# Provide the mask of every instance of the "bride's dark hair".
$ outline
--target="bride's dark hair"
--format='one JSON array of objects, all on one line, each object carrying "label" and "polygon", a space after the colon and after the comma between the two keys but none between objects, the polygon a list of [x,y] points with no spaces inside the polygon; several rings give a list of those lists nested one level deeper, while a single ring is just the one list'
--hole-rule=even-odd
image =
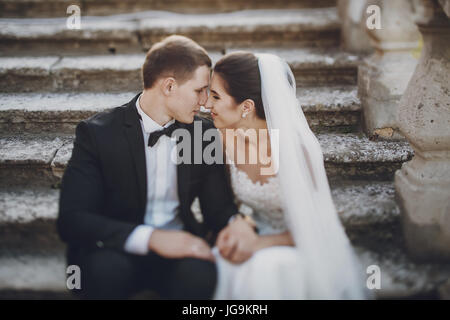
[{"label": "bride's dark hair", "polygon": [[265,115],[261,95],[261,80],[257,57],[253,53],[241,51],[228,54],[221,58],[216,64],[214,68],[214,73],[219,74],[224,81],[225,89],[230,96],[232,96],[236,103],[240,103],[247,99],[253,100],[255,104],[256,115],[261,119],[265,119]]}]

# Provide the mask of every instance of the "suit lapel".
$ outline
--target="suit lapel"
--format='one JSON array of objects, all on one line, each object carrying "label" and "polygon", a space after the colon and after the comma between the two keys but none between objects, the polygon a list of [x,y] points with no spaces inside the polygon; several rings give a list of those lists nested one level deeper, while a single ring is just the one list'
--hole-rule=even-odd
[{"label": "suit lapel", "polygon": [[143,213],[146,205],[147,183],[147,175],[143,133],[139,121],[139,115],[135,107],[136,101],[140,94],[139,94],[126,106],[124,118],[124,132],[127,139],[134,165],[139,191],[138,189],[140,204],[141,209]]},{"label": "suit lapel", "polygon": [[[194,164],[192,162],[194,158],[191,151],[191,163],[181,163],[177,165],[177,172],[178,192],[180,205],[185,208],[180,211],[180,216],[184,223],[186,229],[195,234],[201,236],[203,232],[202,226],[197,222],[190,209],[191,201],[191,190],[192,186],[191,182],[195,177],[195,173],[193,169]],[[180,127],[185,129],[189,131],[191,135],[191,150],[193,150],[193,138],[192,126],[188,124],[178,123]],[[177,144],[177,151],[180,156],[180,152],[182,143]]]},{"label": "suit lapel", "polygon": [[[178,192],[180,203],[182,203],[182,201],[186,201],[189,199],[185,198],[188,194],[189,188],[189,183],[191,176],[191,165],[183,163],[181,163],[177,165],[177,178]],[[179,127],[183,129],[188,129],[186,125],[182,123],[178,122]],[[182,145],[177,143],[177,151],[177,155],[181,155],[180,152],[180,146]],[[178,136],[177,138],[177,142],[178,142]]]}]

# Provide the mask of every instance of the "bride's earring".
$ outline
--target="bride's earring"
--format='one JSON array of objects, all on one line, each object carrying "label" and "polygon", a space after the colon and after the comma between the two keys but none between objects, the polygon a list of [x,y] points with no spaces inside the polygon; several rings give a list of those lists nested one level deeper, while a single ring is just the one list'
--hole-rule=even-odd
[{"label": "bride's earring", "polygon": [[247,113],[243,113],[242,116],[242,118],[246,118]]}]

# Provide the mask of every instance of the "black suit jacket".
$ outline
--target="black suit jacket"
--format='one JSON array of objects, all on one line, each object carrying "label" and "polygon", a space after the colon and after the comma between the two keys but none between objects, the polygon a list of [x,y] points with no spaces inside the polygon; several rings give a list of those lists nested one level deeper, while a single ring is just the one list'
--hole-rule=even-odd
[{"label": "black suit jacket", "polygon": [[[108,248],[123,250],[126,239],[136,226],[143,223],[147,199],[147,182],[146,171],[145,146],[138,113],[135,106],[138,95],[127,104],[95,115],[79,123],[76,128],[76,136],[72,155],[62,179],[57,227],[61,239],[68,244],[69,254],[71,250],[94,248]],[[209,165],[203,164],[177,164],[178,190],[180,205],[179,213],[187,231],[203,237],[210,231],[217,233],[226,225],[230,217],[237,212],[229,185],[225,176],[224,164],[215,164]],[[190,208],[195,196],[199,198],[204,222],[200,224],[194,217]],[[203,133],[214,125],[208,120],[196,117],[194,121],[201,121]],[[190,132],[194,144],[193,124],[178,124]]]}]

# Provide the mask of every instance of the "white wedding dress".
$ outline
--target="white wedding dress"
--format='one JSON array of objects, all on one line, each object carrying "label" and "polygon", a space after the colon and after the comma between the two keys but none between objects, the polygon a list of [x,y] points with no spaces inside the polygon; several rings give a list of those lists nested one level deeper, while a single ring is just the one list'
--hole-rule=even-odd
[{"label": "white wedding dress", "polygon": [[[224,300],[277,299],[305,299],[305,286],[298,286],[303,276],[302,262],[295,248],[287,246],[274,246],[257,251],[249,260],[241,264],[230,263],[221,256],[217,248],[213,249],[218,270],[218,279],[214,299]],[[280,189],[277,177],[270,177],[267,183],[253,182],[246,173],[240,170],[230,161],[230,173],[231,183],[237,200],[240,205],[240,211],[251,215],[257,225],[260,235],[278,234],[287,231],[286,221],[281,206],[281,201],[279,193]]]}]

